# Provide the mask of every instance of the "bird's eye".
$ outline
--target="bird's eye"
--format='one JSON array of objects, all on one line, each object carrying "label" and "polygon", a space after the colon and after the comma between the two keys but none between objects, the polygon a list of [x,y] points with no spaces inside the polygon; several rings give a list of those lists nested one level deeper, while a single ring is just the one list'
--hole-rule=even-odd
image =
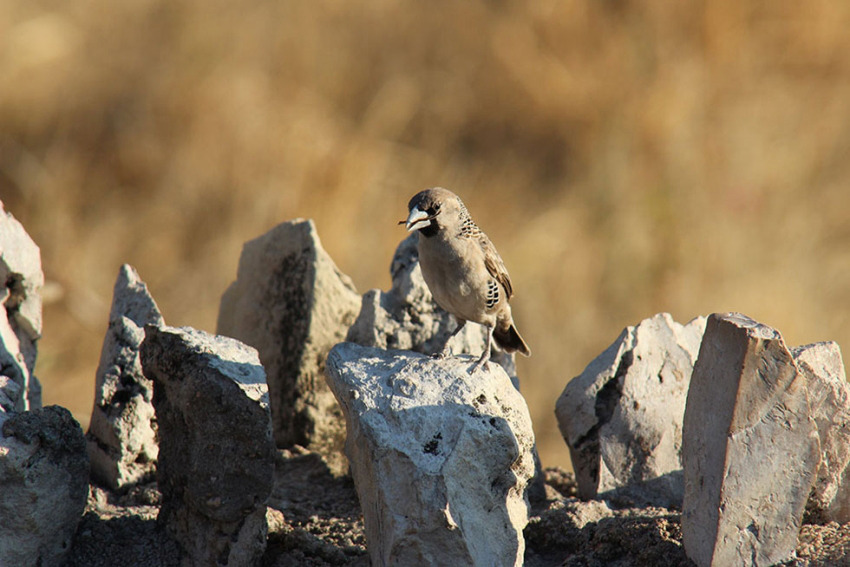
[{"label": "bird's eye", "polygon": [[438,204],[436,204],[432,206],[429,212],[434,215],[438,214],[440,210],[440,205]]}]

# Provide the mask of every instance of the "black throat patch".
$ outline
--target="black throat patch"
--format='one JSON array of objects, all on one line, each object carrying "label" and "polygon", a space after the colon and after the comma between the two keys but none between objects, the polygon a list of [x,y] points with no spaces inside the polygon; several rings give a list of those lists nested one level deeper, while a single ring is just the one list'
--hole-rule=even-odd
[{"label": "black throat patch", "polygon": [[429,225],[419,230],[419,232],[428,238],[432,237],[436,235],[439,229],[436,220],[432,219],[429,224]]}]

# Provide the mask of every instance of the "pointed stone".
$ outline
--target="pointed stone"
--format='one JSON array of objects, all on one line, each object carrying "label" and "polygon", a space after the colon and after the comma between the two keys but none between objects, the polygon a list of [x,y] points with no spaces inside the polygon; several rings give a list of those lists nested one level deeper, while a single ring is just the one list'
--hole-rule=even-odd
[{"label": "pointed stone", "polygon": [[153,383],[143,373],[138,351],[144,338],[144,328],[147,324],[162,326],[164,322],[155,302],[134,268],[124,264],[120,269],[114,288],[108,328],[102,349],[100,361],[96,374],[95,399],[88,432],[86,436],[93,478],[114,490],[121,490],[150,478],[155,474],[158,450],[156,417],[153,405]]},{"label": "pointed stone", "polygon": [[331,347],[343,339],[360,306],[360,299],[349,277],[342,273],[323,249],[313,221],[300,219],[281,224],[262,236],[245,244],[240,258],[237,279],[222,296],[217,328],[219,334],[230,336],[256,348],[267,372],[275,441],[279,447],[287,447],[298,444],[323,454],[336,472],[345,472],[346,466],[341,456],[344,433],[340,411],[324,380],[324,362]]},{"label": "pointed stone", "polygon": [[709,317],[692,379],[684,417],[683,454],[685,489],[682,518],[683,543],[687,554],[698,566],[753,565],[772,565],[790,559],[796,546],[804,509],[814,481],[820,458],[819,442],[814,420],[809,417],[805,375],[799,369],[778,331],[740,314],[728,313]]},{"label": "pointed stone", "polygon": [[579,497],[586,499],[614,496],[644,505],[680,508],[684,489],[681,472],[682,423],[690,379],[705,325],[705,317],[696,318],[685,326],[675,322],[669,314],[663,313],[626,328],[613,344],[589,364],[582,373],[568,383],[556,404],[556,415],[562,435],[569,446],[578,486]]},{"label": "pointed stone", "polygon": [[439,360],[406,351],[389,351],[345,343],[335,346],[328,358],[328,381],[344,411],[348,433],[345,447],[364,516],[367,541],[373,565],[522,565],[524,549],[523,530],[528,521],[527,486],[534,473],[533,436],[530,417],[525,402],[500,366],[491,364],[469,376],[468,371],[476,359],[470,355]]}]

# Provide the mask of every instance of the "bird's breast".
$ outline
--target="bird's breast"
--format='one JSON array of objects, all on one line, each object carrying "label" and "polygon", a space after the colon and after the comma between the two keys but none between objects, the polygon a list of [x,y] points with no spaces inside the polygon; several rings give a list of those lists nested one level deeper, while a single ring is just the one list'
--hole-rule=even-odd
[{"label": "bird's breast", "polygon": [[491,325],[496,318],[492,308],[487,306],[487,293],[488,283],[492,278],[486,268],[483,255],[477,242],[464,239],[454,239],[458,242],[450,242],[420,237],[419,250],[419,259],[423,277],[438,305],[458,318]]}]

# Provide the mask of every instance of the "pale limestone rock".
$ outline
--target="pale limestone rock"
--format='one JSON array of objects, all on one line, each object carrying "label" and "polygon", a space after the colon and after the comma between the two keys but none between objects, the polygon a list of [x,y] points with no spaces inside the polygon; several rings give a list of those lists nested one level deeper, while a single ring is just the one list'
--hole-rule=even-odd
[{"label": "pale limestone rock", "polygon": [[755,565],[772,565],[790,558],[794,552],[805,506],[814,481],[820,458],[819,440],[814,420],[809,416],[805,374],[799,371],[781,336],[776,330],[735,312],[709,316],[688,395],[683,428],[683,457],[685,488],[682,518],[683,543],[687,554],[698,566]]},{"label": "pale limestone rock", "polygon": [[409,352],[391,351],[343,343],[333,348],[327,363],[328,382],[344,410],[348,433],[345,446],[363,512],[372,565],[472,565],[483,566],[522,565],[524,548],[523,530],[529,518],[525,491],[534,472],[533,436],[529,414],[524,401],[500,366],[492,364],[470,376],[466,370],[475,361],[473,356],[452,357],[440,360]]},{"label": "pale limestone rock", "polygon": [[556,415],[561,432],[570,449],[580,497],[590,499],[602,495],[628,499],[642,505],[651,504],[668,507],[680,507],[683,491],[681,464],[682,422],[690,378],[705,325],[704,316],[683,325],[675,322],[669,314],[662,313],[625,329],[616,341],[588,365],[582,373],[568,383],[556,404]]},{"label": "pale limestone rock", "polygon": [[153,404],[153,385],[151,380],[144,376],[139,358],[139,347],[144,338],[144,325],[164,325],[163,319],[154,300],[132,266],[122,265],[115,283],[107,333],[104,342],[96,375],[95,399],[87,439],[93,478],[114,490],[120,490],[151,477],[155,473],[158,450],[156,419]]},{"label": "pale limestone rock", "polygon": [[36,342],[40,338],[42,329],[42,303],[40,294],[44,281],[39,248],[32,240],[18,221],[9,213],[4,210],[0,200],[0,281],[5,285],[0,290],[0,303],[6,309],[0,310],[0,367],[3,375],[9,377],[17,386],[14,391],[6,390],[0,397],[12,400],[15,412],[41,408],[41,387],[33,373],[37,354]]},{"label": "pale limestone rock", "polygon": [[141,362],[146,376],[154,381],[154,401],[159,429],[159,456],[156,478],[163,498],[158,519],[182,547],[184,567],[245,566],[256,565],[264,550],[266,542],[266,503],[273,485],[274,455],[268,395],[264,372],[255,350],[231,338],[215,336],[189,328],[158,327],[148,324],[140,351]]},{"label": "pale limestone rock", "polygon": [[835,521],[842,524],[850,521],[850,437],[850,386],[846,381],[845,370],[839,346],[833,342],[823,342],[790,349],[798,366],[806,379],[810,412],[816,423],[821,447],[821,462],[808,506],[822,522]]},{"label": "pale limestone rock", "polygon": [[0,564],[18,567],[60,567],[71,548],[76,528],[85,507],[88,490],[88,460],[83,432],[68,410],[57,405],[19,413],[0,412],[0,525]]},{"label": "pale limestone rock", "polygon": [[287,447],[298,444],[323,454],[336,472],[344,472],[346,466],[340,455],[344,436],[341,413],[324,380],[324,362],[330,348],[344,338],[359,309],[360,299],[349,277],[342,274],[322,247],[313,221],[299,219],[281,224],[264,235],[245,244],[240,258],[237,279],[222,296],[217,328],[219,334],[230,336],[256,348],[267,372],[275,441],[279,447]]}]

